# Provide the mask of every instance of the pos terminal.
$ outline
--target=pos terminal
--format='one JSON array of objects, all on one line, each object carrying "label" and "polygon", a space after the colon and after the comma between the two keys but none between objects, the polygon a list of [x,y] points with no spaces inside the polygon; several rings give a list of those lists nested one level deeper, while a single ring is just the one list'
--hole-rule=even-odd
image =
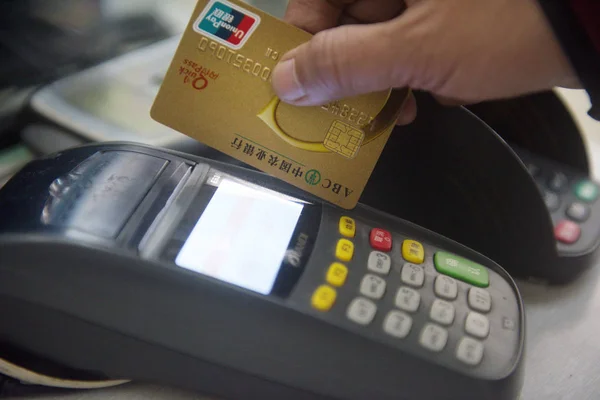
[{"label": "pos terminal", "polygon": [[100,372],[113,379],[134,379],[179,386],[227,398],[332,399],[517,399],[522,384],[525,325],[522,301],[515,283],[499,265],[475,252],[440,235],[361,204],[352,210],[338,209],[265,174],[237,166],[143,145],[120,142],[96,144],[73,148],[29,163],[0,190],[0,311],[10,323],[0,326],[1,341],[78,370]]}]

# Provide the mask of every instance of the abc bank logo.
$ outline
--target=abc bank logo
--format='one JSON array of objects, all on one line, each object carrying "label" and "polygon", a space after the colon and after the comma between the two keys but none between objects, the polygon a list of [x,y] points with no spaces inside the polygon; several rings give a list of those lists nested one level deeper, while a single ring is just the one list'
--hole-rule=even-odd
[{"label": "abc bank logo", "polygon": [[321,181],[321,175],[319,171],[315,169],[310,169],[312,170],[307,171],[305,175],[305,179],[306,183],[312,186],[314,186],[320,183]]},{"label": "abc bank logo", "polygon": [[335,182],[330,179],[323,179],[321,173],[315,169],[311,169],[305,173],[304,178],[305,181],[308,185],[313,186],[320,185],[322,188],[330,191],[337,195],[341,195],[347,197],[351,195],[354,190],[347,187],[341,184]]}]

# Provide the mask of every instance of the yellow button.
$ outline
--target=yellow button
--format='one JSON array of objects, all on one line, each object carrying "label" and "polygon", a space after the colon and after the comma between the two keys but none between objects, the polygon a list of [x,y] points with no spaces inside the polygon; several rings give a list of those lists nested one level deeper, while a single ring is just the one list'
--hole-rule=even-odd
[{"label": "yellow button", "polygon": [[354,248],[354,244],[350,241],[346,239],[340,239],[337,244],[336,249],[336,256],[339,260],[347,262],[351,260],[353,255]]},{"label": "yellow button", "polygon": [[334,286],[341,286],[345,283],[348,273],[347,267],[340,263],[335,262],[330,265],[326,277],[328,283]]},{"label": "yellow button", "polygon": [[336,290],[326,285],[322,285],[317,288],[313,294],[311,301],[313,308],[314,308],[320,311],[328,311],[333,305],[335,301],[337,295]]},{"label": "yellow button", "polygon": [[408,261],[412,263],[419,264],[424,262],[424,249],[421,243],[413,240],[405,240],[402,245],[402,254],[404,258]]},{"label": "yellow button", "polygon": [[339,230],[340,234],[346,237],[353,238],[355,235],[356,229],[356,225],[354,219],[345,216],[340,218],[339,225]]}]

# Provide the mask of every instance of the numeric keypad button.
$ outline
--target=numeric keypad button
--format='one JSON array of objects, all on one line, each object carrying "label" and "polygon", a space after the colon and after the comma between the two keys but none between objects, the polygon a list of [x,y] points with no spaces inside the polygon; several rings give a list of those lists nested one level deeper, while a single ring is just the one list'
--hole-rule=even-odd
[{"label": "numeric keypad button", "polygon": [[336,290],[326,285],[321,285],[316,289],[311,298],[312,307],[320,311],[329,311],[334,304],[337,296]]},{"label": "numeric keypad button", "polygon": [[335,253],[337,258],[342,261],[347,262],[351,261],[353,256],[354,250],[354,243],[349,240],[345,239],[339,239],[335,249]]},{"label": "numeric keypad button", "polygon": [[468,365],[473,366],[478,365],[481,361],[483,357],[484,349],[484,344],[472,338],[468,337],[462,338],[457,347],[456,354],[457,359]]},{"label": "numeric keypad button", "polygon": [[543,194],[543,198],[547,208],[550,212],[556,211],[560,206],[560,199],[558,195],[552,192],[545,190],[544,190]]},{"label": "numeric keypad button", "polygon": [[419,341],[420,345],[429,350],[435,352],[439,352],[443,350],[446,345],[448,337],[448,333],[446,329],[440,327],[434,324],[428,324],[422,329]]},{"label": "numeric keypad button", "polygon": [[555,172],[552,176],[548,182],[548,185],[551,190],[557,192],[561,192],[566,188],[568,184],[568,180],[567,176],[563,173],[559,172]]},{"label": "numeric keypad button", "polygon": [[360,293],[370,298],[374,299],[378,299],[382,298],[385,292],[386,286],[386,281],[380,277],[372,274],[368,274],[363,277],[361,282],[360,289]]},{"label": "numeric keypad button", "polygon": [[350,238],[354,238],[356,231],[356,223],[354,219],[346,216],[342,216],[340,219],[339,224],[339,230],[340,234],[346,237]]},{"label": "numeric keypad button", "polygon": [[465,324],[465,331],[471,335],[482,339],[487,337],[489,333],[489,321],[487,317],[481,314],[473,312],[469,312]]},{"label": "numeric keypad button", "polygon": [[416,312],[419,307],[420,301],[420,293],[413,289],[406,287],[400,287],[397,292],[395,299],[395,303],[396,307],[408,312]]},{"label": "numeric keypad button", "polygon": [[408,285],[415,287],[419,287],[423,286],[425,276],[424,271],[422,267],[414,264],[409,263],[405,263],[402,270],[401,274],[401,278],[402,282]]},{"label": "numeric keypad button", "polygon": [[378,251],[372,251],[369,255],[367,266],[370,271],[385,275],[389,273],[391,265],[391,260],[390,256],[382,252]]},{"label": "numeric keypad button", "polygon": [[362,325],[367,325],[371,323],[376,313],[377,308],[374,302],[370,300],[364,298],[358,297],[353,300],[350,304],[347,310],[347,318],[356,323]]},{"label": "numeric keypad button", "polygon": [[430,311],[430,318],[434,321],[439,323],[443,325],[451,325],[454,320],[455,314],[455,310],[454,306],[450,303],[444,300],[436,299],[433,304]]},{"label": "numeric keypad button", "polygon": [[491,304],[492,302],[490,293],[484,289],[472,287],[469,291],[468,296],[468,302],[470,307],[475,310],[481,312],[489,312],[491,309]]},{"label": "numeric keypad button", "polygon": [[577,197],[581,200],[588,203],[592,203],[596,200],[600,193],[600,189],[597,184],[588,180],[579,181],[575,186],[574,190]]},{"label": "numeric keypad button", "polygon": [[458,292],[458,286],[456,280],[448,276],[442,275],[438,275],[435,281],[435,292],[437,296],[447,299],[452,300],[456,299]]},{"label": "numeric keypad button", "polygon": [[588,219],[590,214],[590,210],[589,206],[579,202],[575,202],[570,204],[566,211],[566,215],[570,218],[574,220],[579,222],[583,222]]},{"label": "numeric keypad button", "polygon": [[568,244],[573,244],[578,240],[581,235],[581,230],[580,226],[572,221],[568,220],[562,220],[555,226],[554,233],[556,239],[561,242]]},{"label": "numeric keypad button", "polygon": [[372,228],[370,235],[370,243],[372,247],[376,250],[385,251],[390,251],[392,247],[392,236],[390,232],[386,230],[378,228]]},{"label": "numeric keypad button", "polygon": [[347,278],[348,272],[348,268],[344,265],[340,263],[334,262],[330,266],[326,274],[326,280],[330,285],[338,287],[343,286]]},{"label": "numeric keypad button", "polygon": [[388,313],[384,321],[383,326],[384,331],[388,334],[396,338],[405,338],[409,333],[411,329],[412,325],[412,318],[408,315],[400,311],[394,310]]},{"label": "numeric keypad button", "polygon": [[424,248],[422,244],[414,240],[405,240],[403,243],[401,248],[403,257],[406,261],[416,264],[422,264],[424,261],[425,253]]}]

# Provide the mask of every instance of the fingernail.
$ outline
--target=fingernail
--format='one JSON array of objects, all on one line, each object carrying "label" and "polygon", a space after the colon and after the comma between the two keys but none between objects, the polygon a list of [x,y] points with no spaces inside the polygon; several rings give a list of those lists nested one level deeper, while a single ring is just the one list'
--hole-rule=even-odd
[{"label": "fingernail", "polygon": [[286,101],[295,101],[305,96],[306,94],[298,79],[295,66],[295,59],[291,58],[280,63],[274,68],[272,80],[274,88],[281,100]]}]

